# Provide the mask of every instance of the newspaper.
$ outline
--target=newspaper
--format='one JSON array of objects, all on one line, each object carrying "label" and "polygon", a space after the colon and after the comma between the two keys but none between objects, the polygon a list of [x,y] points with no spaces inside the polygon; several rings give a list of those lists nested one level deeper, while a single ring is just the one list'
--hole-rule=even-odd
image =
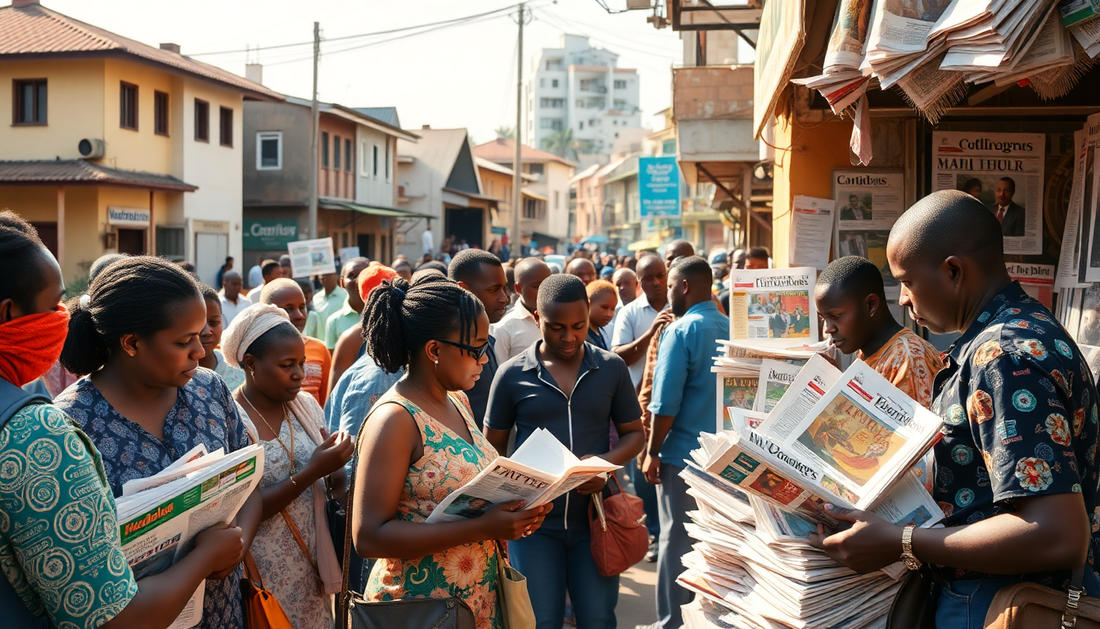
[{"label": "newspaper", "polygon": [[288,244],[288,250],[291,260],[293,277],[302,277],[307,278],[313,275],[327,274],[336,272],[332,238],[325,238],[292,242]]},{"label": "newspaper", "polygon": [[1063,293],[1068,293],[1065,289],[1081,287],[1084,283],[1078,282],[1078,271],[1083,239],[1080,234],[1081,220],[1086,143],[1088,138],[1085,128],[1074,132],[1074,173],[1055,281],[1055,289]]},{"label": "newspaper", "polygon": [[1058,9],[1064,25],[1068,27],[1087,22],[1092,21],[1100,15],[1100,1],[1096,0],[1061,0]]},{"label": "newspaper", "polygon": [[731,337],[735,340],[746,340],[764,347],[792,347],[796,342],[813,343],[818,342],[818,321],[814,293],[817,271],[810,266],[780,269],[732,270],[730,278],[730,299]]},{"label": "newspaper", "polygon": [[858,69],[863,59],[863,52],[869,26],[872,0],[841,0],[838,5],[826,51],[824,69],[827,74],[834,74],[841,71]]},{"label": "newspaper", "polygon": [[1019,282],[1027,294],[1044,304],[1049,309],[1053,309],[1053,294],[1055,279],[1055,266],[1043,264],[1009,263],[1006,266],[1010,277]]},{"label": "newspaper", "polygon": [[935,190],[959,190],[974,196],[996,215],[1001,225],[1006,254],[1042,254],[1044,182],[1045,134],[966,132],[933,132],[933,186]]},{"label": "newspaper", "polygon": [[793,364],[789,362],[766,359],[761,362],[759,381],[754,410],[769,413],[774,409],[802,369],[804,363]]},{"label": "newspaper", "polygon": [[569,492],[598,475],[613,472],[621,468],[596,456],[580,460],[545,429],[539,428],[509,458],[499,457],[469,482],[446,497],[433,511],[426,521],[430,523],[453,521],[478,517],[496,504],[518,499],[528,501],[524,509],[530,509],[551,501]]},{"label": "newspaper", "polygon": [[1097,168],[1097,154],[1100,149],[1100,114],[1094,114],[1087,119],[1084,131],[1087,135],[1083,169],[1081,222],[1081,232],[1085,246],[1082,255],[1083,260],[1079,268],[1078,280],[1088,284],[1100,281],[1100,168]]},{"label": "newspaper", "polygon": [[760,378],[759,373],[753,376],[745,377],[731,376],[721,371],[716,371],[717,408],[724,409],[723,428],[729,422],[733,420],[732,411],[736,409],[745,410],[754,410],[758,392]]},{"label": "newspaper", "polygon": [[[122,548],[136,579],[163,572],[191,550],[195,536],[215,524],[231,522],[262,478],[264,462],[263,446],[251,445],[224,456],[212,455],[197,456],[195,449],[149,480],[173,475],[174,479],[116,499],[116,503]],[[183,629],[198,625],[202,618],[205,580],[196,590],[182,612],[169,627],[173,629]],[[174,473],[185,467],[192,470],[181,477]]]},{"label": "newspaper", "polygon": [[1037,36],[1027,49],[1010,68],[999,69],[1000,74],[990,74],[989,78],[995,77],[995,84],[1000,87],[1010,85],[1040,72],[1074,63],[1074,52],[1071,39],[1058,14],[1052,11],[1039,31]]},{"label": "newspaper", "polygon": [[820,271],[825,269],[829,261],[830,242],[832,237],[835,212],[832,199],[821,199],[796,195],[792,208],[788,263],[793,266],[811,266]]},{"label": "newspaper", "polygon": [[886,246],[891,228],[905,210],[905,174],[899,171],[876,171],[844,169],[833,171],[833,190],[837,211],[835,257],[857,255],[868,259],[878,267],[882,275],[887,297],[896,301],[900,293],[900,284],[892,275],[886,255]]},{"label": "newspaper", "polygon": [[826,341],[819,341],[813,344],[799,343],[796,339],[786,347],[762,347],[751,342],[720,339],[718,343],[719,349],[725,355],[717,357],[724,360],[756,360],[759,365],[759,360],[767,358],[778,360],[795,360],[804,362],[816,354],[827,353],[833,350],[833,346]]},{"label": "newspaper", "polygon": [[1090,57],[1095,59],[1100,53],[1100,20],[1090,20],[1090,21],[1078,24],[1068,29],[1068,30],[1078,42],[1088,55]]}]

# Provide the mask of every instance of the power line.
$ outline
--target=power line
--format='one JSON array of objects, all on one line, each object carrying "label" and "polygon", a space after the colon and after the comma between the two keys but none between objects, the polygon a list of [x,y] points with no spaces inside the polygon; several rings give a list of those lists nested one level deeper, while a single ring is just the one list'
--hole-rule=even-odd
[{"label": "power line", "polygon": [[[666,53],[656,52],[632,47],[628,45],[617,42],[601,35],[595,36],[589,34],[585,35],[598,42],[603,42],[612,47],[619,48],[641,54],[659,57],[668,60],[670,56],[676,54],[670,51]],[[556,26],[564,31],[572,30],[573,29],[587,33],[588,29],[584,28],[578,24],[556,14],[540,8],[539,12],[556,23]]]},{"label": "power line", "polygon": [[[494,10],[472,15],[435,22],[379,31],[329,38],[323,41],[332,42],[399,33],[429,27],[453,24],[513,10],[520,5],[514,4]],[[313,45],[313,40],[308,41],[232,50],[206,52],[189,54],[190,57],[208,56],[246,53],[257,51],[281,49],[309,45]]]}]

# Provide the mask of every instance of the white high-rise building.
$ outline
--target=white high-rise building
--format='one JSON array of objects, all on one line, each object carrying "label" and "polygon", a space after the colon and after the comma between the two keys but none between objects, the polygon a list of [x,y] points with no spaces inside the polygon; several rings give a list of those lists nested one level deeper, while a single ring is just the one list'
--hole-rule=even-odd
[{"label": "white high-rise building", "polygon": [[527,83],[526,126],[523,143],[551,152],[556,148],[546,140],[557,131],[571,128],[580,154],[610,155],[614,143],[625,130],[641,128],[641,115],[639,105],[639,76],[636,69],[617,68],[618,54],[590,45],[588,37],[564,34],[560,48],[545,48],[535,55]]}]

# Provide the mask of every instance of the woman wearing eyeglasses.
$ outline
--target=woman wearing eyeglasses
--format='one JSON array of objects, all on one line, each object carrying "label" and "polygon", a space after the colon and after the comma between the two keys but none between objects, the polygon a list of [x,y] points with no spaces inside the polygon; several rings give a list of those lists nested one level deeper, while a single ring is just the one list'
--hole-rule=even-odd
[{"label": "woman wearing eyeglasses", "polygon": [[489,350],[489,321],[479,300],[456,283],[439,275],[426,275],[411,285],[399,277],[372,291],[362,318],[367,351],[387,373],[406,368],[406,376],[378,401],[359,432],[359,452],[351,510],[355,549],[361,556],[376,559],[365,593],[369,600],[458,597],[473,610],[479,629],[494,629],[503,626],[497,595],[498,557],[495,540],[513,540],[538,529],[550,506],[523,511],[520,500],[494,505],[479,516],[429,524],[424,522],[441,501],[475,476],[498,455],[475,425],[464,390],[470,389],[479,378]]}]

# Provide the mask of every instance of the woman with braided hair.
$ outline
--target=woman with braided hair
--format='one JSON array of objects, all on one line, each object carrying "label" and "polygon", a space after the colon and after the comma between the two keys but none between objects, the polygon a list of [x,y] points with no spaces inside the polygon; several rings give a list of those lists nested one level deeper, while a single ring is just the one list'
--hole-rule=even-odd
[{"label": "woman with braided hair", "polygon": [[[474,386],[487,359],[489,319],[477,298],[451,280],[434,274],[423,276],[411,285],[400,277],[384,283],[370,294],[363,317],[363,334],[369,355],[390,374],[404,368],[407,374],[378,401],[359,432],[359,455],[350,509],[356,550],[363,557],[376,559],[365,594],[370,600],[381,601],[411,598],[459,597],[473,610],[479,629],[502,628],[502,613],[497,598],[498,559],[496,540],[513,540],[538,529],[550,505],[525,511],[521,500],[495,505],[478,518],[431,524],[424,522],[444,498],[469,481],[498,455],[476,426],[464,391]],[[431,575],[426,580],[408,575]]]}]

